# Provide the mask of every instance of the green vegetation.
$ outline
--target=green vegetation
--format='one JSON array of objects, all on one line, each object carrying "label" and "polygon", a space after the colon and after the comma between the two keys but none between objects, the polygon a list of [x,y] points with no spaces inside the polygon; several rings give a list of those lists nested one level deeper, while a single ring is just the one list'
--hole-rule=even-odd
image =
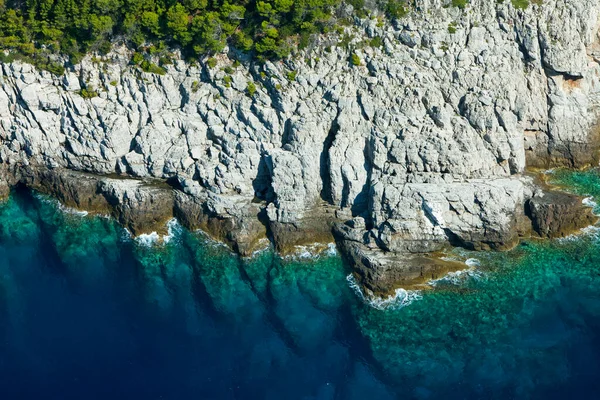
[{"label": "green vegetation", "polygon": [[90,89],[82,88],[79,92],[80,96],[86,99],[97,97],[98,95],[97,91]]},{"label": "green vegetation", "polygon": [[56,75],[62,75],[65,69],[63,65],[56,62],[46,55],[42,53],[33,52],[32,54],[28,54],[21,52],[10,52],[8,55],[1,51],[2,47],[0,45],[0,63],[7,63],[19,60],[36,66],[37,68],[48,71]]},{"label": "green vegetation", "polygon": [[253,83],[255,82],[250,81],[247,85],[247,92],[250,97],[253,97],[257,90],[256,85]]},{"label": "green vegetation", "polygon": [[390,18],[401,18],[407,15],[409,10],[408,2],[401,0],[389,0],[386,5],[385,10],[387,14]]},{"label": "green vegetation", "polygon": [[380,36],[376,36],[372,38],[369,43],[370,47],[377,48],[381,47],[383,44],[383,40]]},{"label": "green vegetation", "polygon": [[529,5],[529,0],[511,0],[512,3],[515,8],[520,9],[526,9]]},{"label": "green vegetation", "polygon": [[517,9],[527,9],[530,4],[530,2],[539,5],[543,4],[543,0],[511,0],[512,5]]},{"label": "green vegetation", "polygon": [[[241,51],[250,52],[259,60],[283,58],[299,47],[307,46],[317,33],[343,32],[342,26],[352,24],[352,18],[338,18],[336,12],[344,1],[353,5],[356,15],[366,17],[365,0],[98,0],[0,0],[0,50],[8,50],[17,57],[60,76],[64,70],[60,55],[67,56],[72,64],[91,51],[106,54],[115,40],[121,41],[137,51],[132,63],[144,71],[159,74],[165,73],[164,66],[172,63],[166,49],[180,46],[186,57],[209,56],[208,65],[212,68],[217,62],[210,56],[223,50],[227,44]],[[378,4],[390,18],[401,18],[409,13],[411,0],[379,0]],[[451,0],[454,6],[463,8],[469,0]],[[150,56],[159,57],[159,65],[152,64]],[[342,46],[350,40],[349,36],[342,39]],[[373,45],[380,46],[380,39],[374,39]],[[511,0],[520,4],[529,0]]]},{"label": "green vegetation", "polygon": [[131,62],[139,67],[145,72],[157,74],[162,75],[166,74],[166,70],[163,68],[154,64],[149,61],[140,53],[135,52],[133,56]]},{"label": "green vegetation", "polygon": [[[243,51],[253,51],[259,59],[286,57],[302,38],[308,40],[311,34],[331,32],[336,25],[335,10],[343,0],[99,0],[0,0],[0,49],[7,49],[31,58],[36,64],[46,63],[51,70],[50,60],[58,54],[68,55],[72,61],[77,61],[89,51],[109,52],[112,39],[122,38],[133,48],[146,51],[150,54],[160,54],[167,46],[180,45],[188,57],[220,52],[227,43]],[[391,0],[387,8],[390,16],[395,17],[405,15],[407,8],[404,0]],[[365,15],[362,0],[352,0],[358,15]],[[142,67],[141,59],[133,63]],[[158,72],[154,67],[147,65],[149,69]]]},{"label": "green vegetation", "polygon": [[468,3],[468,0],[452,0],[452,5],[455,7],[462,9],[464,9]]},{"label": "green vegetation", "polygon": [[293,70],[295,71],[291,71],[287,72],[287,78],[291,83],[291,81],[295,81],[297,76],[297,71]]},{"label": "green vegetation", "polygon": [[455,34],[457,30],[457,28],[455,22],[451,22],[448,27],[448,32],[451,34]]},{"label": "green vegetation", "polygon": [[207,60],[207,64],[209,68],[213,69],[215,68],[217,64],[217,60],[214,58],[212,57]]},{"label": "green vegetation", "polygon": [[359,66],[361,64],[361,60],[359,56],[355,53],[352,53],[350,60],[351,64],[355,66]]},{"label": "green vegetation", "polygon": [[161,66],[168,65],[172,65],[173,63],[172,59],[168,56],[162,56],[164,57],[160,57],[159,62]]}]

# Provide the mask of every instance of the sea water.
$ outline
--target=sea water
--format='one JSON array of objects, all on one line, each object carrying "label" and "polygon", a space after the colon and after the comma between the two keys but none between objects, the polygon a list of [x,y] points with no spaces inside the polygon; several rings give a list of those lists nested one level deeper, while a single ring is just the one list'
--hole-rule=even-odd
[{"label": "sea water", "polygon": [[[391,298],[375,299],[364,296],[338,254],[330,249],[307,258],[306,249],[297,257],[282,258],[268,249],[248,258],[237,257],[224,246],[171,221],[168,236],[133,239],[111,219],[71,212],[42,196],[21,189],[0,205],[0,399],[416,399],[599,398],[600,391],[600,238],[595,228],[565,240],[525,242],[507,253],[474,253],[458,249],[447,256],[465,262],[465,270],[429,283],[431,288],[417,291],[399,291]],[[600,175],[597,171],[573,172],[557,170],[550,178],[589,198],[589,204],[600,195]]]}]

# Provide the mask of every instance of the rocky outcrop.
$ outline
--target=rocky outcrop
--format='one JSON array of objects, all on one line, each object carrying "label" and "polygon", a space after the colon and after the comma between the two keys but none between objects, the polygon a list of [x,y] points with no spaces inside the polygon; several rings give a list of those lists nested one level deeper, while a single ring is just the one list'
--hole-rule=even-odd
[{"label": "rocky outcrop", "polygon": [[583,226],[587,226],[595,223],[598,218],[593,215],[590,208],[584,208],[580,197],[571,194],[559,192],[550,192],[546,191],[540,193],[532,198],[527,203],[527,211],[532,221],[533,229],[540,237],[563,237],[568,235],[579,229]]},{"label": "rocky outcrop", "polygon": [[166,233],[166,224],[173,216],[173,191],[161,181],[153,180],[142,180],[103,176],[62,169],[56,169],[48,170],[35,167],[19,170],[19,183],[44,193],[54,196],[67,206],[100,214],[109,215],[116,219],[134,235],[150,232],[156,230]]},{"label": "rocky outcrop", "polygon": [[190,229],[200,229],[217,239],[226,243],[235,251],[243,256],[247,256],[257,249],[262,239],[266,239],[267,233],[264,217],[264,202],[250,202],[246,197],[233,195],[226,198],[222,198],[204,190],[196,182],[184,179],[180,181],[181,189],[175,191],[174,215],[183,225]]},{"label": "rocky outcrop", "polygon": [[[329,240],[332,226],[338,243],[350,260],[368,279],[389,282],[420,270],[401,263],[453,244],[475,249],[502,249],[512,246],[526,229],[525,208],[535,192],[523,176],[526,166],[597,165],[598,119],[600,96],[600,46],[598,38],[600,0],[548,0],[517,11],[510,2],[471,0],[464,11],[439,0],[416,0],[414,12],[390,26],[375,19],[359,21],[344,33],[352,38],[348,47],[338,45],[335,37],[324,37],[300,57],[282,62],[236,65],[223,53],[215,67],[176,60],[164,76],[145,73],[127,64],[131,53],[119,47],[101,62],[89,57],[58,78],[22,63],[3,64],[0,70],[0,159],[5,190],[18,182],[49,190],[81,207],[106,207],[135,232],[146,231],[174,214],[189,227],[200,227],[247,255],[261,238],[271,237],[281,250],[312,240]],[[36,176],[74,171],[100,176],[99,183],[66,184],[60,178],[29,180],[30,170]],[[82,87],[99,92],[96,98],[83,98],[79,93]],[[382,38],[379,49],[362,45],[374,37]],[[351,50],[362,60],[358,67],[348,62]],[[246,91],[249,81],[258,88],[252,97]],[[127,183],[114,176],[136,179]],[[102,201],[89,193],[101,193]]]}]

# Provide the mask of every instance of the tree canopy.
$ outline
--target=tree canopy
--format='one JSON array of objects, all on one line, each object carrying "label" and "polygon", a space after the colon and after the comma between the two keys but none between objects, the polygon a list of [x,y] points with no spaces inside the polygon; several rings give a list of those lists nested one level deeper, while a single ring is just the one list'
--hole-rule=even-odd
[{"label": "tree canopy", "polygon": [[26,55],[33,55],[36,49],[42,48],[76,57],[91,51],[109,49],[111,40],[117,37],[123,38],[135,48],[145,43],[162,43],[181,46],[188,54],[197,55],[222,51],[227,42],[241,50],[255,52],[259,57],[270,58],[284,57],[289,53],[299,36],[329,31],[335,24],[334,12],[343,0],[0,0],[0,48],[15,50]]}]

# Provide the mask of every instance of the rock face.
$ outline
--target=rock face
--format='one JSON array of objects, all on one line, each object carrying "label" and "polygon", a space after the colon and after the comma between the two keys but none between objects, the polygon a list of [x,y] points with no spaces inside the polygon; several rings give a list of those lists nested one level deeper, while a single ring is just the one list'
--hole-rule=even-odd
[{"label": "rock face", "polygon": [[[350,65],[350,49],[328,44],[329,38],[293,61],[236,66],[223,54],[214,68],[177,61],[162,76],[145,73],[127,64],[131,54],[117,48],[102,64],[89,57],[58,78],[22,63],[2,64],[0,72],[0,194],[19,181],[58,195],[81,207],[106,207],[135,232],[143,232],[174,214],[190,227],[202,227],[246,255],[263,236],[273,237],[280,250],[311,240],[328,240],[333,226],[337,242],[358,270],[371,271],[370,280],[392,281],[415,271],[397,260],[415,259],[450,244],[476,249],[503,249],[515,243],[527,224],[524,207],[534,193],[522,175],[526,167],[597,165],[598,118],[600,99],[600,41],[598,37],[600,0],[549,0],[519,11],[508,1],[471,0],[464,11],[439,0],[416,0],[416,11],[389,26],[374,20],[361,21],[346,33],[355,37],[349,47],[361,58],[361,66]],[[70,170],[96,175],[97,183],[68,184]],[[381,49],[359,46],[360,42],[377,36],[383,39]],[[100,95],[87,100],[79,95],[80,88],[95,89]],[[252,98],[245,92],[250,81],[259,89]],[[148,185],[158,179],[170,186]],[[295,80],[287,79],[291,70],[297,71]],[[136,179],[123,182],[112,175]],[[48,183],[43,171],[53,171]],[[541,204],[536,200],[529,203],[534,208]],[[235,71],[227,77],[226,66]]]},{"label": "rock face", "polygon": [[173,190],[166,190],[164,183],[157,181],[101,177],[91,174],[74,171],[58,169],[49,170],[34,168],[20,171],[20,182],[36,190],[55,196],[65,205],[97,213],[110,215],[116,219],[132,233],[136,235],[159,229],[166,230],[166,224],[173,216]]},{"label": "rock face", "polygon": [[572,194],[556,192],[543,192],[528,201],[527,205],[528,213],[532,221],[534,231],[541,237],[563,237],[569,234],[583,226],[591,225],[598,219],[592,214],[590,209],[582,210],[581,198]]}]

